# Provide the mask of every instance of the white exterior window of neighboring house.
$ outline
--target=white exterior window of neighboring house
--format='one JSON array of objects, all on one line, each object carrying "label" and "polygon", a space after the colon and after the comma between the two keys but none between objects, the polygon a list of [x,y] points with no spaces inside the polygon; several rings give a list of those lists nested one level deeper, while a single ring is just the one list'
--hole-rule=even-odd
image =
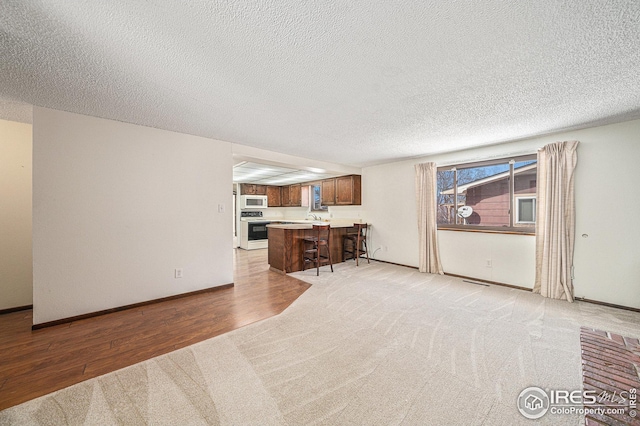
[{"label": "white exterior window of neighboring house", "polygon": [[524,196],[522,197],[516,197],[516,224],[534,224],[536,217],[536,196]]}]

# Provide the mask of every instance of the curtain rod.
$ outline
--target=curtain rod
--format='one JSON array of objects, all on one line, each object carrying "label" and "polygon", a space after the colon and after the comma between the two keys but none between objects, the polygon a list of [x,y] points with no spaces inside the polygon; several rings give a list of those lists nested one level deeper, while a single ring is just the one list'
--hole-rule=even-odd
[{"label": "curtain rod", "polygon": [[481,162],[488,161],[503,159],[508,159],[511,157],[527,156],[532,155],[537,155],[537,149],[532,152],[529,150],[522,152],[517,152],[477,158],[473,158],[449,161],[441,163],[436,161],[437,167],[442,167]]}]

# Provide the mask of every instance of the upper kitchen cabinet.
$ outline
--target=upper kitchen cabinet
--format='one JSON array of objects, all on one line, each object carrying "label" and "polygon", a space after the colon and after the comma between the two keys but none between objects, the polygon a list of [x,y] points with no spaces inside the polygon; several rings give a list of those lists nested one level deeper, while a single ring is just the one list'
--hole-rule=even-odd
[{"label": "upper kitchen cabinet", "polygon": [[361,175],[348,175],[322,181],[322,205],[361,205]]},{"label": "upper kitchen cabinet", "polygon": [[267,186],[265,185],[249,184],[243,184],[245,183],[241,184],[241,195],[267,195]]},{"label": "upper kitchen cabinet", "polygon": [[289,186],[291,206],[301,206],[301,184],[295,184]]},{"label": "upper kitchen cabinet", "polygon": [[336,181],[335,177],[330,179],[326,179],[321,182],[321,193],[322,205],[326,206],[335,205],[336,203]]},{"label": "upper kitchen cabinet", "polygon": [[282,188],[279,186],[266,186],[266,193],[268,201],[268,207],[282,207]]},{"label": "upper kitchen cabinet", "polygon": [[290,206],[290,193],[288,185],[283,187],[281,187],[281,206],[286,207],[286,206]]},{"label": "upper kitchen cabinet", "polygon": [[361,175],[347,175],[328,179],[284,186],[249,184],[244,183],[240,185],[240,191],[241,195],[267,195],[268,207],[303,207],[308,206],[309,192],[309,187],[320,186],[321,202],[321,206],[348,205],[361,205]]},{"label": "upper kitchen cabinet", "polygon": [[336,205],[361,205],[361,175],[349,175],[345,176],[337,177],[335,186],[336,194]]},{"label": "upper kitchen cabinet", "polygon": [[285,186],[281,188],[282,192],[281,196],[282,202],[282,206],[291,207],[297,207],[301,206],[301,184],[295,184],[293,185]]}]

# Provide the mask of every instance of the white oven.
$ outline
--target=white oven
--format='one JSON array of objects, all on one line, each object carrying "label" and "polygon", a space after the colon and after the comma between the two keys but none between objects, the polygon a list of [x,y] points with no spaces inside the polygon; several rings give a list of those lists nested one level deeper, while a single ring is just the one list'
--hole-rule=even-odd
[{"label": "white oven", "polygon": [[263,211],[257,210],[246,210],[240,212],[239,243],[239,247],[246,250],[259,249],[263,249],[268,247],[268,231],[267,226],[271,221],[263,219]]},{"label": "white oven", "polygon": [[267,225],[272,222],[268,221],[260,221],[251,220],[247,221],[242,221],[241,226],[242,230],[241,235],[240,247],[246,250],[268,248],[268,232]]},{"label": "white oven", "polygon": [[243,209],[268,208],[267,195],[241,195],[240,200],[240,208]]}]

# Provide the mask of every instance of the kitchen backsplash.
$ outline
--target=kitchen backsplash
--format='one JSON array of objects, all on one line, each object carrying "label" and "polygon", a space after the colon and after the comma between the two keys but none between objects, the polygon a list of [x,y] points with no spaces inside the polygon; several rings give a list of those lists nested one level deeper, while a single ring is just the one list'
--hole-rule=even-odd
[{"label": "kitchen backsplash", "polygon": [[320,212],[316,211],[310,212],[307,207],[271,207],[263,210],[263,217],[270,219],[302,220],[306,219],[308,215],[312,214],[321,219],[357,219],[363,217],[363,209],[359,206],[329,206],[327,212]]}]

